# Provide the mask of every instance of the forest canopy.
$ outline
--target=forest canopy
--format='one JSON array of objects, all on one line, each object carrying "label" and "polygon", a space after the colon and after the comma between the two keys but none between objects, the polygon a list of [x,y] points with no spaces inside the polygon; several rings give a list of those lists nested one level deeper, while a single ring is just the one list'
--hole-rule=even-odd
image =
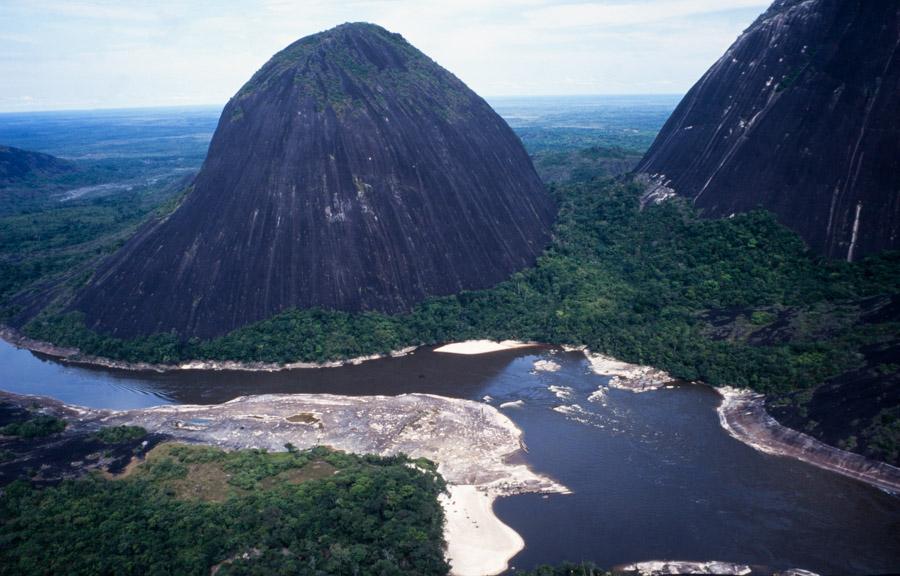
[{"label": "forest canopy", "polygon": [[163,444],[126,478],[110,480],[97,476],[40,489],[20,480],[6,487],[0,505],[0,574],[157,574],[209,575],[276,574],[443,575],[449,570],[443,554],[443,513],[436,498],[445,485],[430,462],[400,456],[387,458],[351,455],[322,448],[275,453],[253,450],[227,452],[209,447]]}]

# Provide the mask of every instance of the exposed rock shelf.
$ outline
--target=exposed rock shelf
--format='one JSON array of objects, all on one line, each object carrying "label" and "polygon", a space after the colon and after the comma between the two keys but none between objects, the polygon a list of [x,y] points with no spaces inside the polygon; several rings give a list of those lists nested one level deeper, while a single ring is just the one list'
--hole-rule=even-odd
[{"label": "exposed rock shelf", "polygon": [[[815,466],[859,480],[889,492],[900,493],[900,468],[828,445],[806,434],[782,425],[766,411],[764,395],[745,389],[726,387],[713,387],[723,399],[717,410],[721,426],[734,438],[764,453],[794,458]],[[666,373],[651,367],[626,363],[607,356],[592,353],[585,349],[583,351],[595,373],[611,377],[607,386],[639,393],[657,390],[674,380]],[[604,402],[606,390],[601,386],[589,399],[595,402]],[[559,407],[558,411],[569,412],[582,409],[576,405]]]},{"label": "exposed rock shelf", "polygon": [[756,449],[766,453],[794,458],[825,469],[865,482],[889,492],[900,493],[900,469],[882,462],[877,462],[823,443],[810,436],[780,424],[765,411],[764,396],[748,390],[723,387],[716,390],[723,396],[718,412],[721,425],[730,435]]},{"label": "exposed rock shelf", "polygon": [[627,363],[602,354],[594,353],[587,349],[582,349],[594,373],[605,376],[610,376],[609,387],[637,392],[644,392],[658,389],[675,380],[667,372],[651,367]]},{"label": "exposed rock shelf", "polygon": [[509,459],[522,450],[521,431],[508,418],[493,407],[476,402],[424,394],[392,396],[350,396],[299,394],[244,396],[219,405],[173,405],[126,411],[95,410],[45,401],[72,422],[67,433],[119,425],[137,425],[156,435],[232,449],[256,448],[277,451],[289,443],[301,449],[322,445],[349,452],[387,456],[403,453],[415,458],[423,457],[438,463],[438,471],[450,485],[449,495],[441,499],[448,521],[445,531],[448,542],[448,555],[456,576],[477,576],[504,572],[510,559],[525,546],[520,536],[494,516],[491,505],[496,497],[521,493],[568,493],[566,487]]}]

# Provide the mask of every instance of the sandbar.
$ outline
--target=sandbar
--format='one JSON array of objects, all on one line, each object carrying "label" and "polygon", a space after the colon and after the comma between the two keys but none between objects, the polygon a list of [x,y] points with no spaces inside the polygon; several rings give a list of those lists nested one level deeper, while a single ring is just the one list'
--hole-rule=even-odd
[{"label": "sandbar", "polygon": [[538,344],[511,340],[498,341],[486,340],[470,340],[466,341],[446,344],[435,349],[434,352],[467,355],[475,355],[528,347],[538,346]]}]

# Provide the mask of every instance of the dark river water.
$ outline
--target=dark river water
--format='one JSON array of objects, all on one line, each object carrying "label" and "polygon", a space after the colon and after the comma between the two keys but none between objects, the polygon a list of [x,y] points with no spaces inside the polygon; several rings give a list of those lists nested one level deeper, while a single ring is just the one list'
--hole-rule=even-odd
[{"label": "dark river water", "polygon": [[[715,560],[747,563],[764,572],[798,566],[825,574],[900,573],[900,499],[856,481],[792,460],[762,454],[729,437],[719,426],[716,410],[718,396],[707,387],[687,385],[640,394],[611,389],[598,401],[587,398],[608,380],[591,373],[582,355],[549,349],[527,349],[476,356],[447,355],[421,350],[407,357],[372,361],[358,366],[270,373],[185,371],[177,373],[139,373],[66,366],[0,342],[0,388],[14,392],[51,396],[64,402],[102,408],[135,408],[167,403],[219,403],[240,395],[270,393],[396,394],[422,392],[486,401],[494,405],[521,400],[521,406],[501,408],[524,432],[530,466],[557,479],[573,490],[572,495],[524,495],[499,499],[494,507],[499,517],[522,535],[527,547],[511,561],[514,567],[527,568],[542,563],[589,560],[603,566],[654,559]],[[561,365],[556,372],[534,371],[535,360],[549,359]]]}]

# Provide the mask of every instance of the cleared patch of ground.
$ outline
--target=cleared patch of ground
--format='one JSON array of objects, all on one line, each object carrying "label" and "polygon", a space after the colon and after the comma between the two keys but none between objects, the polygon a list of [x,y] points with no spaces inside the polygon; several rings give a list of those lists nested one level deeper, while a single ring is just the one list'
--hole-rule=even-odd
[{"label": "cleared patch of ground", "polygon": [[264,479],[259,484],[266,489],[285,483],[290,484],[299,484],[303,482],[327,478],[339,472],[334,466],[327,462],[319,460],[312,462],[301,468],[284,471],[273,477]]},{"label": "cleared patch of ground", "polygon": [[261,489],[266,490],[289,484],[299,484],[306,481],[328,478],[338,472],[336,467],[320,458],[310,459],[307,454],[287,453],[270,454],[259,451],[260,459],[247,458],[205,446],[197,446],[171,442],[158,445],[140,461],[136,460],[121,474],[113,478],[121,479],[134,475],[146,475],[161,483],[169,494],[180,499],[210,502],[222,502],[231,497],[243,496],[254,490]]}]

